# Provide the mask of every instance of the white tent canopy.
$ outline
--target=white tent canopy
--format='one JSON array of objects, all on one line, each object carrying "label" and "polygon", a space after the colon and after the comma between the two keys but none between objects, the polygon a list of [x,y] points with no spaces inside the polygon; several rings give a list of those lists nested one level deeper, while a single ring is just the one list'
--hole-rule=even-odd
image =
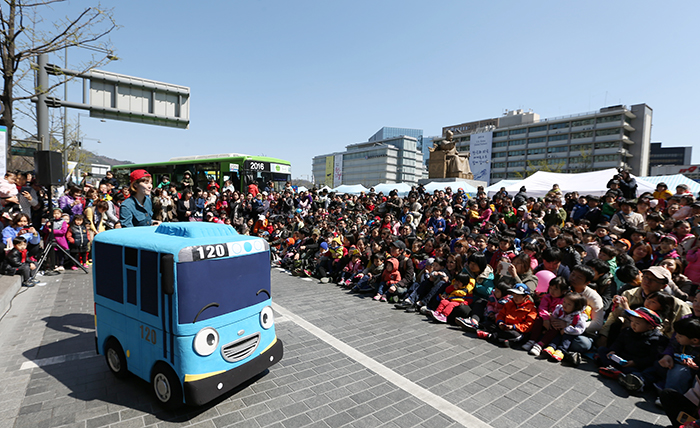
[{"label": "white tent canopy", "polygon": [[424,186],[425,192],[432,193],[436,190],[443,190],[449,186],[454,193],[461,188],[464,192],[470,195],[475,196],[478,190],[475,187],[464,181],[456,180],[451,181],[436,181],[429,183]]},{"label": "white tent canopy", "polygon": [[354,185],[341,185],[333,189],[333,192],[346,194],[350,194],[357,195],[363,192],[367,193],[370,190],[359,184]]},{"label": "white tent canopy", "polygon": [[399,196],[403,197],[407,196],[410,191],[412,186],[406,183],[381,183],[374,186],[373,187],[376,193],[382,192],[383,194],[387,195],[393,190],[397,190]]},{"label": "white tent canopy", "polygon": [[298,192],[309,191],[307,190],[309,189],[304,186],[298,186],[297,188],[297,192]]},{"label": "white tent canopy", "polygon": [[[558,184],[563,194],[570,192],[577,192],[581,195],[585,195],[602,196],[608,191],[607,184],[618,172],[614,167],[609,169],[582,173],[568,174],[539,171],[517,183],[512,184],[507,186],[499,186],[497,190],[501,187],[505,187],[510,195],[515,195],[519,190],[521,186],[525,186],[528,197],[544,197],[552,188],[553,184]],[[648,191],[653,192],[656,187],[640,179],[637,179],[638,188],[637,195]]]},{"label": "white tent canopy", "polygon": [[674,175],[654,176],[636,178],[637,182],[644,181],[648,183],[655,188],[657,184],[662,182],[666,184],[671,192],[675,194],[676,188],[679,184],[686,184],[691,192],[696,195],[700,192],[700,183],[697,182],[689,178],[682,174],[678,174]]},{"label": "white tent canopy", "polygon": [[[485,188],[486,193],[489,198],[496,194],[502,187],[508,188],[509,186],[517,184],[523,180],[513,180],[505,179],[500,181]],[[519,190],[519,185],[518,188]]]}]

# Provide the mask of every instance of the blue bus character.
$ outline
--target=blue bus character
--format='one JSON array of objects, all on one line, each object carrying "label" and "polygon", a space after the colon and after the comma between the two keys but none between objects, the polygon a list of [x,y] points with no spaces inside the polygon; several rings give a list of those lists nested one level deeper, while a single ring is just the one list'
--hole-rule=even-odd
[{"label": "blue bus character", "polygon": [[283,357],[283,344],[276,336],[271,301],[269,246],[264,239],[237,234],[231,226],[200,222],[166,223],[157,226],[110,230],[96,235],[93,246],[96,341],[97,352],[104,354],[110,370],[120,378],[129,372],[151,383],[157,399],[167,408],[175,408],[183,404],[200,405],[208,402],[267,369]]}]

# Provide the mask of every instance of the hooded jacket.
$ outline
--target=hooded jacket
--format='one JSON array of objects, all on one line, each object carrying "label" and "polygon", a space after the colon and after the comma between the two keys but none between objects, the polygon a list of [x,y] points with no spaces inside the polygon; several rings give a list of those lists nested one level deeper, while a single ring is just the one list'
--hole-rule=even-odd
[{"label": "hooded jacket", "polygon": [[[388,285],[392,285],[397,283],[401,280],[401,276],[399,270],[399,263],[397,259],[392,257],[387,260],[385,264],[385,268],[382,274],[381,280]],[[386,268],[386,265],[390,265],[393,266],[393,271],[389,272]]]}]

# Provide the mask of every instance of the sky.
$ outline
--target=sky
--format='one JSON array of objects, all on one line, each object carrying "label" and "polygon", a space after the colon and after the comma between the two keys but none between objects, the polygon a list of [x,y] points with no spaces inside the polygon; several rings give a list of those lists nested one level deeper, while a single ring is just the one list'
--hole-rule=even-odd
[{"label": "sky", "polygon": [[[700,163],[700,146],[695,128],[700,92],[700,46],[697,42],[697,18],[700,14],[700,2],[684,1],[674,3],[618,1],[562,2],[396,1],[356,0],[351,2],[294,0],[158,1],[110,1],[119,29],[108,36],[119,60],[105,65],[103,70],[190,87],[190,126],[187,130],[81,117],[81,130],[87,137],[83,147],[99,154],[139,163],[164,161],[176,156],[234,152],[275,157],[291,161],[293,178],[309,178],[313,156],[344,150],[346,145],[365,141],[383,126],[423,129],[426,136],[439,135],[443,126],[501,116],[506,109],[531,109],[543,118],[593,111],[609,105],[647,103],[653,110],[652,141],[664,143],[664,147],[693,146],[693,163]],[[41,12],[45,22],[59,20],[96,3],[74,0]],[[87,50],[70,49],[69,65],[86,58]],[[69,99],[80,101],[79,84],[70,85]],[[74,121],[79,111],[74,109],[68,116]]]}]

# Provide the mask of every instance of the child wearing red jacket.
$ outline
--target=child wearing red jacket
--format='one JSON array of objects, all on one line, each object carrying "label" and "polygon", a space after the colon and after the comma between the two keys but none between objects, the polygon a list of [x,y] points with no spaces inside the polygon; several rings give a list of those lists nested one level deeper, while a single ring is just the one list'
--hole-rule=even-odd
[{"label": "child wearing red jacket", "polygon": [[512,300],[508,301],[496,317],[496,323],[488,326],[488,330],[477,330],[477,337],[487,340],[496,340],[508,348],[510,340],[516,342],[522,339],[523,334],[529,332],[537,316],[537,310],[533,302],[530,298],[530,289],[525,283],[516,283],[508,292],[513,295]]},{"label": "child wearing red jacket", "polygon": [[455,276],[450,286],[447,287],[442,297],[441,301],[436,310],[427,312],[427,316],[439,322],[443,323],[447,323],[447,318],[456,307],[462,305],[470,305],[473,300],[473,291],[475,287],[475,280],[467,274],[460,273]]},{"label": "child wearing red jacket", "polygon": [[379,287],[377,293],[373,298],[373,300],[378,301],[387,302],[386,292],[394,293],[397,287],[396,285],[402,279],[399,270],[399,261],[395,258],[392,257],[387,260],[380,281]]}]

